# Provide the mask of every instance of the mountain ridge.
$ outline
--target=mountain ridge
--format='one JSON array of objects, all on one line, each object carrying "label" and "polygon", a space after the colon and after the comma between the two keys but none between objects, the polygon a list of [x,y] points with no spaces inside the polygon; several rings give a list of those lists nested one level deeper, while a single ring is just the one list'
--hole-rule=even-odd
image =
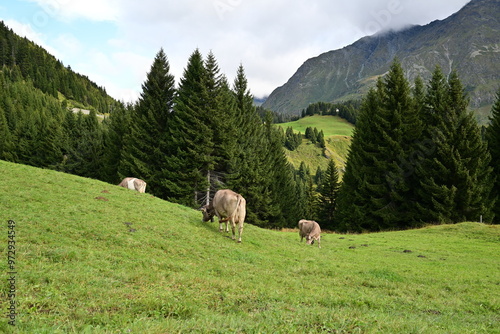
[{"label": "mountain ridge", "polygon": [[472,0],[460,10],[443,20],[436,20],[422,26],[413,26],[397,31],[389,31],[365,37],[343,48],[326,52],[306,60],[285,84],[275,89],[264,103],[263,107],[279,113],[295,115],[312,102],[330,102],[362,97],[376,81],[378,77],[384,75],[395,57],[399,59],[411,84],[419,74],[426,82],[430,77],[432,72],[438,64],[446,75],[456,69],[471,99],[471,108],[477,108],[492,104],[500,81],[500,42],[497,37],[500,33],[500,23],[496,18],[500,16],[500,0]]}]

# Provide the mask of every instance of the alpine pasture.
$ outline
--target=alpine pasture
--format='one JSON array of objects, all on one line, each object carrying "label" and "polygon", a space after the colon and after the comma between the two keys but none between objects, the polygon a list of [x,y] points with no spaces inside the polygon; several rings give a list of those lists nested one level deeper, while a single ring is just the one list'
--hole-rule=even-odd
[{"label": "alpine pasture", "polygon": [[329,159],[333,158],[338,167],[342,170],[345,166],[354,126],[345,120],[337,116],[331,116],[327,115],[323,116],[317,115],[312,116],[307,116],[291,122],[276,124],[276,126],[280,126],[285,132],[288,127],[293,127],[294,132],[299,132],[304,135],[308,127],[315,128],[319,131],[323,131],[325,136],[325,152],[317,145],[311,143],[310,140],[303,138],[302,144],[293,151],[284,150],[288,160],[297,170],[302,162],[307,165],[312,173],[316,172],[319,165],[324,171],[327,167]]},{"label": "alpine pasture", "polygon": [[[0,161],[0,173],[3,177],[0,189],[2,240],[0,268],[3,278],[0,307],[4,315],[0,324],[0,332],[11,333],[500,333],[500,227],[471,222],[450,225],[432,226],[415,230],[353,235],[322,234],[321,250],[301,242],[297,231],[264,230],[246,223],[241,244],[218,232],[217,223],[201,223],[201,212],[107,183],[42,169]],[[10,269],[7,260],[8,220],[15,221],[15,297],[9,295],[12,287],[8,282]],[[16,303],[15,325],[9,324],[8,311],[11,301]]]}]

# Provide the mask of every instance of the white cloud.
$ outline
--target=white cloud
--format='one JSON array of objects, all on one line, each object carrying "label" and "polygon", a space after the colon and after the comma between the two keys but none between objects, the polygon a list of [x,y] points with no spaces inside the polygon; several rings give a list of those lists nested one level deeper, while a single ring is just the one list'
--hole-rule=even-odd
[{"label": "white cloud", "polygon": [[[63,51],[64,54],[74,57],[84,52],[85,47],[80,40],[77,39],[74,35],[67,33],[63,33],[57,37],[54,41],[54,45],[57,45],[58,49]],[[68,58],[67,56],[64,58]]]},{"label": "white cloud", "polygon": [[32,26],[29,24],[21,23],[15,20],[9,19],[10,20],[5,20],[5,22],[6,26],[10,28],[17,34],[22,37],[25,37],[39,45],[42,45],[44,41],[43,35],[40,33],[34,30]]},{"label": "white cloud", "polygon": [[119,16],[119,12],[120,4],[119,0],[49,0],[28,0],[37,3],[45,14],[51,17],[64,21],[70,21],[79,18],[86,19],[92,21],[115,21]]},{"label": "white cloud", "polygon": [[147,49],[158,51],[163,46],[176,76],[180,76],[190,53],[197,47],[204,54],[213,51],[223,72],[232,77],[241,62],[245,68],[252,92],[258,96],[267,95],[276,87],[285,83],[304,61],[321,53],[340,48],[352,43],[361,37],[382,29],[397,28],[407,24],[425,24],[439,17],[444,18],[460,8],[468,0],[448,0],[446,6],[433,0],[422,0],[418,2],[407,0],[334,1],[330,0],[303,1],[225,0],[199,1],[191,0],[182,2],[145,0],[140,2],[128,1],[122,4],[121,16],[117,23],[129,40],[133,40]]},{"label": "white cloud", "polygon": [[52,45],[49,51],[55,55],[65,54],[64,62],[107,88],[108,92],[115,97],[132,96],[130,90],[137,90],[137,95],[157,52],[161,48],[165,49],[173,73],[178,81],[182,75],[190,54],[197,48],[205,55],[212,50],[222,71],[232,81],[239,65],[243,63],[252,93],[260,97],[270,94],[273,89],[284,84],[305,61],[324,52],[341,48],[354,42],[362,36],[373,33],[380,29],[398,28],[408,24],[425,24],[436,19],[442,19],[459,10],[469,0],[449,0],[445,1],[427,0],[307,0],[300,1],[278,0],[185,0],[181,1],[133,0],[29,0],[40,5],[41,13],[60,22],[89,25],[88,33],[98,34],[98,28],[91,29],[93,22],[111,22],[116,32],[115,36],[108,36],[106,43],[97,45],[89,38],[64,34],[49,43],[28,25],[25,29],[37,39],[43,41],[42,46]]}]

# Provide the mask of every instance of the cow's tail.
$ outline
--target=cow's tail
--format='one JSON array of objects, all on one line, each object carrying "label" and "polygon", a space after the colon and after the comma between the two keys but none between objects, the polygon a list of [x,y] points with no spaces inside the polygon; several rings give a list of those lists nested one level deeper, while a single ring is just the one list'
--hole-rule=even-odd
[{"label": "cow's tail", "polygon": [[242,196],[238,194],[238,198],[235,210],[234,211],[231,216],[233,223],[237,223],[235,221],[236,216],[239,212],[240,205],[242,197]]}]

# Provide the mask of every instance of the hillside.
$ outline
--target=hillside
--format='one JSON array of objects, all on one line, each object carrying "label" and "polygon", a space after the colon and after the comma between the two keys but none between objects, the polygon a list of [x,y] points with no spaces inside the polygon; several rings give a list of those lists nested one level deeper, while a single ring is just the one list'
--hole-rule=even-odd
[{"label": "hillside", "polygon": [[297,170],[302,162],[306,164],[313,175],[316,171],[318,166],[325,170],[331,157],[334,160],[340,170],[344,170],[352,133],[354,126],[338,116],[323,116],[315,115],[302,118],[296,121],[278,124],[276,125],[281,127],[285,130],[289,127],[293,128],[294,132],[299,132],[304,135],[307,127],[317,128],[319,131],[323,130],[325,137],[326,151],[324,155],[322,149],[308,140],[304,138],[301,145],[295,150],[291,151],[286,148],[285,152],[289,160]]},{"label": "hillside", "polygon": [[363,38],[344,48],[327,52],[306,61],[284,85],[275,89],[262,106],[266,108],[281,113],[296,115],[311,103],[320,101],[327,102],[359,98],[375,83],[377,78],[386,73],[394,57],[398,57],[411,83],[419,75],[427,82],[436,65],[440,65],[446,75],[455,68],[471,98],[471,107],[475,109],[480,108],[478,118],[481,122],[485,122],[500,82],[500,50],[498,42],[500,31],[500,0],[473,0],[458,12],[444,20],[432,22],[424,26],[416,26],[397,32],[389,32]]},{"label": "hillside", "polygon": [[93,109],[100,114],[106,114],[113,110],[118,102],[108,95],[104,87],[99,86],[90,80],[87,76],[74,72],[69,65],[65,67],[62,63],[44,49],[25,38],[23,38],[16,34],[0,20],[0,71],[4,68],[15,71],[17,76],[17,80],[28,81],[32,82],[33,86],[48,95],[59,99],[65,107],[74,107],[82,109]]},{"label": "hillside", "polygon": [[[405,333],[492,333],[497,331],[499,309],[498,266],[500,259],[500,227],[474,223],[437,226],[412,231],[351,235],[324,234],[320,248],[299,243],[298,233],[262,229],[246,224],[241,245],[218,233],[215,223],[202,223],[198,211],[102,182],[47,170],[0,161],[0,173],[5,177],[0,186],[1,215],[4,237],[0,269],[9,279],[9,284],[2,284],[0,307],[7,311],[13,298],[10,294],[15,291],[15,327],[8,324],[5,318],[0,324],[0,331],[7,333],[236,333]],[[15,247],[14,263],[7,264],[7,240]],[[15,232],[15,237],[7,239],[7,230]]]}]

